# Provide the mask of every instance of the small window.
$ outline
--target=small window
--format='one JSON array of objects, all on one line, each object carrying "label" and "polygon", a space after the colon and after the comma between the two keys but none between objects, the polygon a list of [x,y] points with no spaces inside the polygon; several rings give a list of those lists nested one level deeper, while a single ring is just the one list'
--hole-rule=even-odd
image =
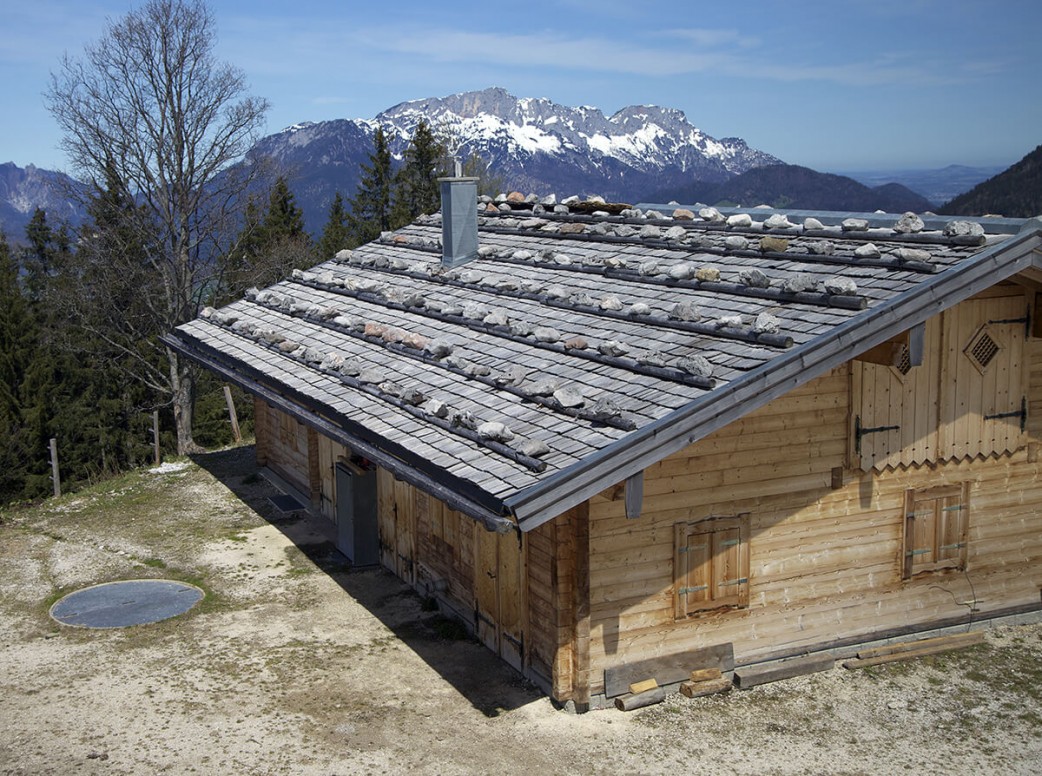
[{"label": "small window", "polygon": [[738,516],[711,518],[697,522],[677,524],[675,532],[674,592],[676,618],[681,619],[700,612],[726,608],[748,607],[749,590],[748,514]]},{"label": "small window", "polygon": [[966,560],[968,520],[968,487],[964,484],[921,490],[908,490],[905,495],[904,550],[903,578],[907,579],[924,572],[964,568]]},{"label": "small window", "polygon": [[971,339],[964,351],[966,355],[982,374],[1002,348],[990,334],[986,325],[979,329]]}]

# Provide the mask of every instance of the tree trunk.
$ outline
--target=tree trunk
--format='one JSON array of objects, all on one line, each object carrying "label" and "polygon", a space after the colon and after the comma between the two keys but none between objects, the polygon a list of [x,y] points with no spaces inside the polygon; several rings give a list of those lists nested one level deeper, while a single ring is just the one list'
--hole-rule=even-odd
[{"label": "tree trunk", "polygon": [[190,365],[174,351],[167,348],[170,365],[170,373],[172,392],[172,403],[177,439],[177,451],[180,456],[198,452],[202,449],[193,440],[193,418],[195,377]]}]

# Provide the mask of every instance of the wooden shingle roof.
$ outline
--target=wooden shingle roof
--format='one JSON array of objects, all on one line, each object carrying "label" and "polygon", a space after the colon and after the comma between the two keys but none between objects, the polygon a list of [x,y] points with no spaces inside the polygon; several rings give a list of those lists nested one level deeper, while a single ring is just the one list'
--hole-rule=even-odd
[{"label": "wooden shingle roof", "polygon": [[771,211],[659,213],[630,207],[620,213],[528,212],[531,203],[481,213],[478,259],[450,270],[441,265],[441,216],[428,217],[232,304],[178,327],[167,343],[495,528],[531,528],[804,382],[995,282],[1032,266],[1039,260],[1039,222],[997,220],[961,221],[840,214],[783,214]]}]

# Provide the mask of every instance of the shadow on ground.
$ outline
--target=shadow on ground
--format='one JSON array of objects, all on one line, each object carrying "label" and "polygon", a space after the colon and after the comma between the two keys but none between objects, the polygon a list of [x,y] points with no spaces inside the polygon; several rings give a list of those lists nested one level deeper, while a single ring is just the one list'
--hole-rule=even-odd
[{"label": "shadow on ground", "polygon": [[537,689],[470,636],[466,625],[443,615],[425,601],[411,588],[387,570],[373,567],[355,568],[330,540],[325,521],[302,510],[282,513],[269,501],[280,492],[260,476],[255,460],[254,446],[250,445],[220,451],[193,455],[192,460],[222,483],[246,505],[281,532],[322,571],[338,584],[344,591],[380,621],[477,709],[491,717],[527,704],[543,697]]}]

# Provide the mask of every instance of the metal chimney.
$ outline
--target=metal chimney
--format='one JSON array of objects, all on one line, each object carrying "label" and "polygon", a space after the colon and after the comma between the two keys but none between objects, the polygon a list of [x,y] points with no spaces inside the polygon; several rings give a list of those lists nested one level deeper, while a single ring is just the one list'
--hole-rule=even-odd
[{"label": "metal chimney", "polygon": [[457,267],[476,258],[478,247],[477,204],[477,177],[449,177],[438,179],[440,185],[442,220],[442,236],[443,248],[442,265],[446,267]]}]

